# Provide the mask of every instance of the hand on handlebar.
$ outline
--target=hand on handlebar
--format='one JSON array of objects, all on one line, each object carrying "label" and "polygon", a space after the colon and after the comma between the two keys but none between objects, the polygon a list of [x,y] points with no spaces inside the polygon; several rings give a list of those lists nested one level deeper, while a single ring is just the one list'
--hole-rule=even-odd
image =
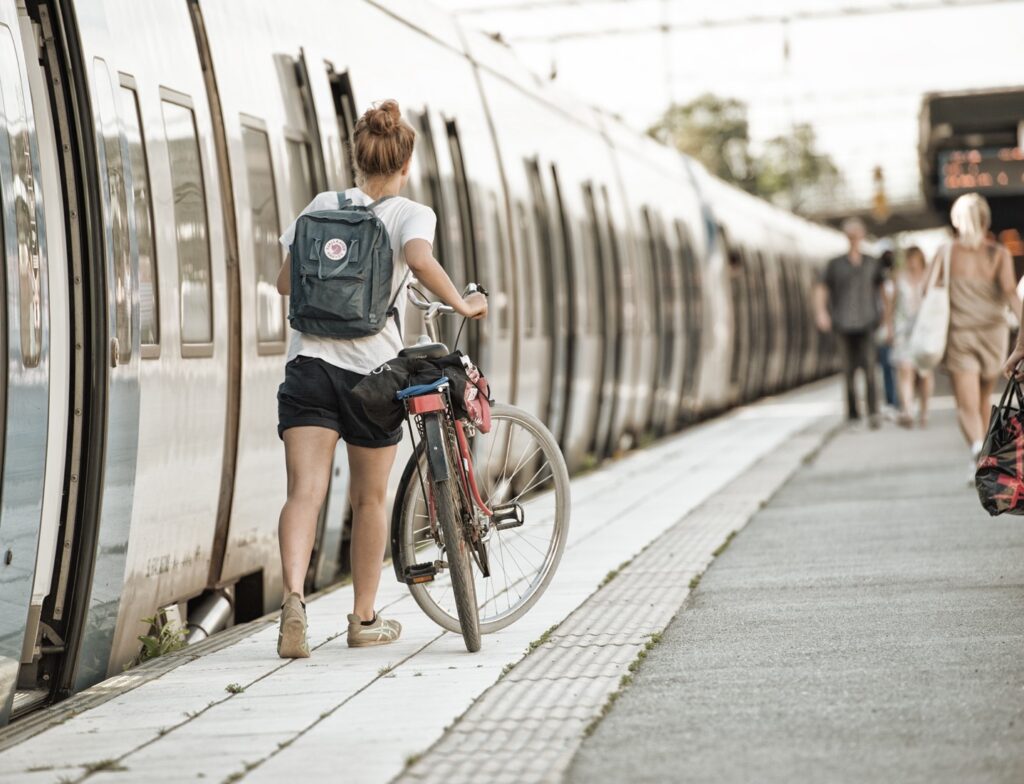
[{"label": "hand on handlebar", "polygon": [[474,291],[463,298],[461,303],[456,307],[456,311],[461,315],[468,318],[477,320],[485,317],[488,311],[488,305],[486,296],[482,293],[478,291]]}]

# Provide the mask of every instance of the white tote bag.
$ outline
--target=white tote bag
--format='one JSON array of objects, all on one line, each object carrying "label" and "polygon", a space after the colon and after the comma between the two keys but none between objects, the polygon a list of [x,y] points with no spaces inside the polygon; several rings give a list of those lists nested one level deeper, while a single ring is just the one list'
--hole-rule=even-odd
[{"label": "white tote bag", "polygon": [[941,266],[942,272],[942,283],[938,282],[939,264],[935,264],[930,272],[922,302],[912,328],[909,340],[909,353],[915,365],[922,370],[931,370],[941,362],[945,354],[950,315],[949,282],[952,247],[951,243],[944,247]]}]

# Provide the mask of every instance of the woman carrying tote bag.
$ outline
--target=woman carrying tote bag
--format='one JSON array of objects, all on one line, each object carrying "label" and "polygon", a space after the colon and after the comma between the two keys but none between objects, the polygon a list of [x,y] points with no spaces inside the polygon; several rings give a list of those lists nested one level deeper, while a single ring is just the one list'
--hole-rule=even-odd
[{"label": "woman carrying tote bag", "polygon": [[[973,487],[978,457],[989,425],[992,393],[1006,354],[1009,336],[1005,313],[1007,305],[1017,314],[1021,308],[1011,256],[1007,249],[987,237],[992,215],[984,198],[976,194],[967,194],[956,199],[951,211],[951,220],[958,237],[939,252],[943,262],[943,280],[948,282],[948,327],[943,363],[951,378],[960,428],[971,451],[969,482]],[[929,289],[922,313],[933,290]]]}]

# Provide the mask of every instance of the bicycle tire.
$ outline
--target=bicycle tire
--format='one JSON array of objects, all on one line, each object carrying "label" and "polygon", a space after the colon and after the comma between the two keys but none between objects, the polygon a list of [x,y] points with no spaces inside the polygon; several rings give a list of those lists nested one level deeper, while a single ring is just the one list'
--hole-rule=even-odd
[{"label": "bicycle tire", "polygon": [[[482,634],[492,633],[504,628],[524,615],[544,593],[553,577],[565,547],[568,531],[571,502],[568,472],[560,450],[553,436],[537,418],[526,412],[509,405],[493,404],[491,409],[494,434],[502,421],[512,422],[530,432],[543,447],[543,454],[551,464],[555,498],[554,507],[556,520],[553,530],[547,559],[537,579],[531,584],[529,593],[511,610],[492,620],[480,620],[479,625]],[[419,476],[426,467],[425,451],[418,448],[410,458],[402,475],[392,514],[392,541],[402,550],[402,563],[410,564],[417,561],[416,546],[418,536],[422,536],[425,528],[417,528],[417,520],[424,518]],[[454,632],[462,631],[459,620],[437,603],[431,593],[429,584],[414,584],[409,587],[414,599],[427,616],[441,627]]]},{"label": "bicycle tire", "polygon": [[481,647],[481,634],[474,579],[472,574],[473,562],[465,536],[458,494],[457,480],[449,441],[447,437],[442,413],[423,416],[424,434],[428,453],[437,448],[443,450],[448,466],[448,478],[436,479],[431,472],[430,479],[433,491],[437,518],[440,525],[459,621],[459,629],[469,652],[478,652]]}]

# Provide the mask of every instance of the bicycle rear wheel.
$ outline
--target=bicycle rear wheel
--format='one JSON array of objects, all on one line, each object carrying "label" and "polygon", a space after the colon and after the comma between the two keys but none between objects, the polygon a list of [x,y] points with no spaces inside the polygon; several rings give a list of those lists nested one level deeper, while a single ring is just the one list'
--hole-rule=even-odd
[{"label": "bicycle rear wheel", "polygon": [[[553,436],[536,417],[509,405],[495,404],[491,408],[492,426],[489,434],[478,433],[472,437],[471,449],[477,482],[484,501],[492,510],[517,508],[521,521],[485,516],[473,506],[475,531],[486,550],[486,563],[491,576],[484,577],[479,562],[467,549],[475,588],[481,633],[492,633],[510,624],[530,609],[550,583],[562,554],[568,532],[570,505],[569,479],[564,460]],[[426,455],[419,450],[410,460],[398,490],[393,521],[406,565],[443,560],[438,533],[432,529],[415,462],[426,477]],[[442,572],[433,581],[410,585],[411,593],[424,612],[443,628],[461,632],[455,581]]]},{"label": "bicycle rear wheel", "polygon": [[448,569],[457,617],[457,628],[452,630],[461,632],[468,651],[477,653],[481,646],[481,633],[473,570],[473,559],[467,539],[467,529],[462,510],[467,507],[462,498],[455,466],[453,446],[449,438],[442,413],[424,416],[424,435],[427,453],[443,454],[447,465],[447,477],[440,479],[429,473],[436,517],[440,532],[440,543]]}]

